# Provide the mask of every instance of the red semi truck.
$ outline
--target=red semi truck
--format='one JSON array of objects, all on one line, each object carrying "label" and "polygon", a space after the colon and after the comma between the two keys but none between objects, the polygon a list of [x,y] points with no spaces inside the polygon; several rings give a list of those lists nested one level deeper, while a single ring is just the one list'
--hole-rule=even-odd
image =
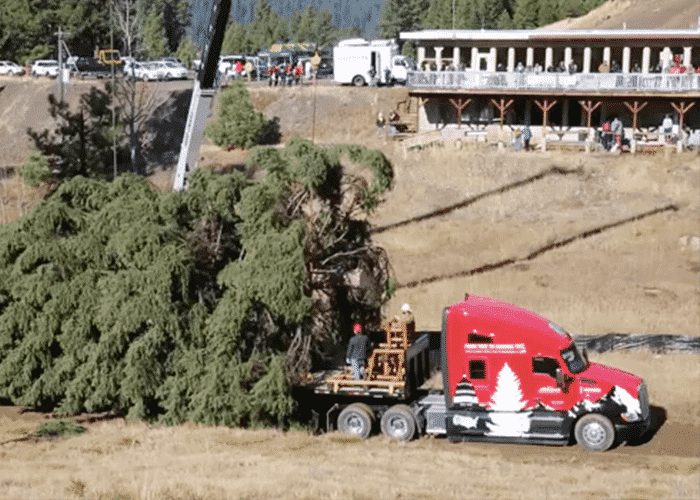
[{"label": "red semi truck", "polygon": [[379,380],[352,381],[337,375],[318,377],[311,385],[316,416],[325,415],[325,427],[363,438],[370,436],[378,422],[382,432],[395,439],[407,441],[421,434],[444,435],[451,441],[479,441],[514,442],[563,445],[575,441],[589,450],[605,451],[616,442],[640,437],[649,428],[650,418],[647,390],[642,379],[630,373],[589,361],[586,352],[578,349],[569,333],[554,323],[534,313],[510,304],[479,296],[466,296],[463,301],[444,309],[439,346],[443,393],[427,393],[418,389],[431,374],[428,333],[420,337],[408,347],[402,360],[402,383],[397,384]]}]

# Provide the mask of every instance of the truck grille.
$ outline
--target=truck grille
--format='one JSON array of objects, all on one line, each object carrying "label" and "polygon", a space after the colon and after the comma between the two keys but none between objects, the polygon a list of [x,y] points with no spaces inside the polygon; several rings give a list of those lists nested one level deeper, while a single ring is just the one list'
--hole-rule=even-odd
[{"label": "truck grille", "polygon": [[639,397],[640,406],[642,414],[642,419],[646,420],[649,415],[649,403],[647,390],[646,386],[643,382],[640,386],[638,391]]}]

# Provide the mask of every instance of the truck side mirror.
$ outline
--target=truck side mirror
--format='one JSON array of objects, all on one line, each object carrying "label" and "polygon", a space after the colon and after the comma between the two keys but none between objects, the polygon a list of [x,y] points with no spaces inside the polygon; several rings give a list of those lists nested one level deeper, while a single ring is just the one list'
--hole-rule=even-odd
[{"label": "truck side mirror", "polygon": [[557,385],[563,392],[566,392],[567,388],[567,381],[565,376],[561,368],[557,368],[555,373],[555,377]]}]

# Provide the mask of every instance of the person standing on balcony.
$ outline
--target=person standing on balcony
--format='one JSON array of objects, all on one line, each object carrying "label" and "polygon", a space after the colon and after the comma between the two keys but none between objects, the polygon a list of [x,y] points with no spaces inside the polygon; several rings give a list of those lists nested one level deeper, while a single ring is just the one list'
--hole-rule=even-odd
[{"label": "person standing on balcony", "polygon": [[603,61],[598,67],[598,72],[601,73],[609,73],[610,71],[610,67],[607,61]]},{"label": "person standing on balcony", "polygon": [[568,66],[568,73],[572,75],[578,72],[578,67],[576,63],[572,60],[571,60]]}]

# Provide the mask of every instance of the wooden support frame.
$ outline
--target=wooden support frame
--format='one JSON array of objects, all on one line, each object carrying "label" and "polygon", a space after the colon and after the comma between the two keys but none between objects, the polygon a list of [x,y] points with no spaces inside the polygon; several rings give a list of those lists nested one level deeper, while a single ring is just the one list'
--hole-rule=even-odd
[{"label": "wooden support frame", "polygon": [[549,112],[557,103],[556,99],[548,100],[550,99],[545,99],[541,101],[539,100],[534,100],[534,101],[538,108],[542,111],[543,115],[542,136],[542,151],[546,151],[546,138],[548,123],[548,116]]},{"label": "wooden support frame", "polygon": [[582,100],[578,102],[586,114],[586,118],[587,128],[591,129],[592,125],[592,113],[597,109],[602,106],[602,101],[598,101],[594,103],[594,101],[590,100]]},{"label": "wooden support frame", "polygon": [[626,101],[624,101],[624,104],[631,113],[632,113],[633,117],[632,127],[634,132],[638,130],[638,114],[647,106],[648,102],[646,100],[640,104],[639,101],[634,100],[632,105]]},{"label": "wooden support frame", "polygon": [[681,137],[683,133],[684,119],[685,114],[692,108],[694,107],[696,103],[695,101],[691,102],[686,105],[686,101],[682,101],[677,104],[671,101],[672,108],[678,113],[679,117],[679,134]]},{"label": "wooden support frame", "polygon": [[539,100],[534,100],[534,101],[538,108],[542,111],[543,115],[543,128],[545,128],[549,125],[548,118],[549,111],[557,104],[557,99],[548,100],[550,99],[545,99],[541,101]]},{"label": "wooden support frame", "polygon": [[502,128],[504,124],[504,119],[506,111],[510,108],[514,101],[515,100],[511,99],[506,102],[505,98],[501,98],[500,100],[492,99],[489,101],[499,110],[500,116],[500,127]]},{"label": "wooden support frame", "polygon": [[464,99],[460,97],[456,99],[450,98],[449,101],[455,109],[457,114],[457,121],[458,129],[461,129],[462,119],[462,114],[465,108],[471,103],[472,99]]}]

